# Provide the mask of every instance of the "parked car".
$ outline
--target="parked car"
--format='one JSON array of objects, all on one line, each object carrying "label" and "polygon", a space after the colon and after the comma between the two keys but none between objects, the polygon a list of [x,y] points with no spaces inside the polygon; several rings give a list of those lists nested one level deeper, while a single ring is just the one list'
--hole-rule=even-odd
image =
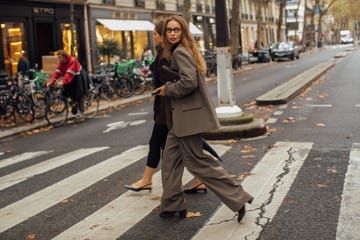
[{"label": "parked car", "polygon": [[259,63],[266,62],[264,63],[270,62],[270,58],[271,60],[269,49],[265,48],[264,48],[260,50],[254,50],[249,52],[248,59],[248,63],[250,64],[255,63]]},{"label": "parked car", "polygon": [[271,59],[274,61],[278,61],[286,59],[294,60],[295,58],[298,59],[299,59],[300,55],[299,50],[295,45],[295,42],[281,42],[273,44],[271,54]]}]

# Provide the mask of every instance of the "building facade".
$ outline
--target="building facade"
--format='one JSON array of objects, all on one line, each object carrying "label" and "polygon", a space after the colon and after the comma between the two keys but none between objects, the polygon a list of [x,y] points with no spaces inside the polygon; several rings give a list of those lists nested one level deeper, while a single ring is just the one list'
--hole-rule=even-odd
[{"label": "building facade", "polygon": [[[21,52],[26,52],[32,67],[38,66],[41,70],[44,64],[42,60],[44,56],[52,55],[59,49],[64,49],[74,54],[86,69],[91,70],[95,66],[105,62],[104,57],[98,52],[98,48],[103,43],[104,39],[115,39],[119,44],[121,54],[112,57],[111,62],[123,59],[139,59],[146,44],[154,50],[152,39],[153,23],[163,19],[172,14],[190,14],[191,24],[191,30],[203,54],[208,51],[215,51],[216,45],[216,31],[215,0],[86,0],[6,0],[0,2],[0,21],[1,27],[0,44],[3,51],[0,54],[0,70],[6,71],[8,76],[16,76],[17,63]],[[239,28],[240,48],[242,52],[247,52],[253,49],[258,37],[264,47],[277,41],[276,35],[279,12],[279,5],[277,0],[240,0],[240,16],[241,28]],[[231,17],[232,0],[227,0],[229,22]],[[281,32],[285,37],[285,20]],[[188,6],[189,10],[185,11]],[[257,2],[261,2],[258,6]]]},{"label": "building facade", "polygon": [[63,48],[71,52],[72,37],[76,46],[73,46],[75,54],[83,65],[86,67],[84,22],[83,13],[84,8],[82,4],[74,4],[72,9],[74,13],[73,24],[71,28],[70,15],[70,3],[46,1],[22,1],[15,0],[11,1],[0,1],[0,23],[1,27],[0,36],[0,44],[1,48],[0,55],[0,71],[5,71],[8,76],[15,76],[17,72],[17,66],[21,51],[27,54],[31,67],[37,67],[41,69],[43,66],[42,56],[52,55],[59,49]]}]

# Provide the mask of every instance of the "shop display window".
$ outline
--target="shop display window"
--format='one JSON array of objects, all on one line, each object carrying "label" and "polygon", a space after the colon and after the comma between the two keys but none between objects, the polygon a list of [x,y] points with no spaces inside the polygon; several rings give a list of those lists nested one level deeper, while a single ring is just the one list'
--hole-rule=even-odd
[{"label": "shop display window", "polygon": [[26,49],[25,32],[23,23],[13,22],[5,22],[1,24],[3,46],[4,60],[7,76],[16,76],[17,72],[17,67],[21,52],[25,51]]},{"label": "shop display window", "polygon": [[[134,54],[134,59],[140,59],[145,45],[149,44],[148,32],[144,31],[112,31],[99,23],[96,27],[96,40],[97,46],[101,45],[104,39],[115,39],[118,41],[121,52],[121,56],[113,56],[110,62],[118,61],[124,59],[131,59]],[[98,60],[100,64],[106,62],[106,57],[99,55]],[[134,46],[133,45],[134,52],[132,53],[131,41],[131,37],[133,38],[133,42]]]},{"label": "shop display window", "polygon": [[[71,54],[77,58],[78,56],[78,47],[77,34],[76,27],[77,26],[73,25],[73,34],[71,33],[72,29],[71,28],[71,24],[67,23],[66,23],[59,25],[61,26],[62,38],[62,44],[63,48],[67,53]],[[74,37],[74,42],[73,51],[71,51],[72,47],[72,40]]]}]

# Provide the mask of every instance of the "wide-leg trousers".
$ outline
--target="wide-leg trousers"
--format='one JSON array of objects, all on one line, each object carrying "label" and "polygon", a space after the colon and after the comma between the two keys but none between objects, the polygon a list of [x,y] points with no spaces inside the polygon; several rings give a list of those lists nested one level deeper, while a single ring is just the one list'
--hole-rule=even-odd
[{"label": "wide-leg trousers", "polygon": [[160,211],[180,211],[186,208],[186,204],[183,191],[182,177],[185,166],[191,174],[198,178],[211,190],[216,194],[225,205],[235,212],[241,209],[247,202],[251,201],[252,196],[245,192],[241,185],[236,183],[234,180],[220,164],[218,161],[203,152],[203,146],[201,134],[182,137],[178,137],[170,130],[167,136],[166,144],[164,149],[161,170],[162,175],[163,191],[160,208]]}]

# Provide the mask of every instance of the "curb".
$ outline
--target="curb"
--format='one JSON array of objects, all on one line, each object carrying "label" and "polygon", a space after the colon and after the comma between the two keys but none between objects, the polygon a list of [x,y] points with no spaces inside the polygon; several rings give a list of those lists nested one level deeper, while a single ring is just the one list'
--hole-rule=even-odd
[{"label": "curb", "polygon": [[282,104],[287,102],[296,96],[312,83],[312,82],[318,78],[336,64],[332,62],[327,62],[325,63],[321,63],[315,66],[299,75],[280,85],[271,90],[255,99],[258,105]]}]

